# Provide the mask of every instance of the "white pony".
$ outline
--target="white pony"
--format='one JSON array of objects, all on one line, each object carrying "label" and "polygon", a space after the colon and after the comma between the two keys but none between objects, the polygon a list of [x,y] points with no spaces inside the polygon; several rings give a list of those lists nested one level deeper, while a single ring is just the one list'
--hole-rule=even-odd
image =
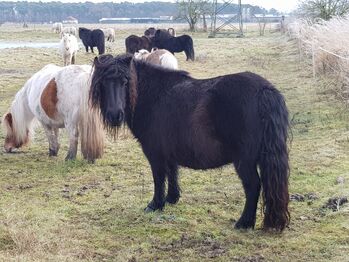
[{"label": "white pony", "polygon": [[163,66],[163,67],[171,69],[178,69],[178,62],[174,55],[170,52],[164,49],[152,49],[150,53],[148,50],[142,49],[140,50],[134,54],[134,58],[139,60],[143,60],[150,63]]},{"label": "white pony", "polygon": [[64,27],[63,29],[62,27],[61,34],[61,39],[63,36],[63,34],[70,34],[76,36],[77,36],[77,31],[76,27]]},{"label": "white pony", "polygon": [[58,22],[59,23],[53,23],[52,27],[52,31],[55,33],[59,33],[58,34],[62,32],[63,24]]},{"label": "white pony", "polygon": [[105,29],[100,29],[102,30],[107,41],[112,42],[116,41],[115,40],[115,30],[112,28],[107,28]]},{"label": "white pony", "polygon": [[34,120],[37,119],[41,123],[45,130],[49,143],[49,156],[56,156],[59,149],[58,134],[59,128],[66,128],[68,132],[70,144],[66,160],[75,159],[77,152],[78,137],[80,133],[81,145],[81,150],[84,158],[91,162],[102,156],[104,148],[104,134],[103,125],[100,117],[100,113],[90,106],[89,97],[91,66],[87,65],[72,65],[65,67],[60,67],[50,64],[45,67],[33,75],[17,93],[8,113],[3,116],[3,125],[6,133],[4,148],[6,152],[10,152],[15,148],[19,148],[28,143],[32,133]]},{"label": "white pony", "polygon": [[69,34],[63,34],[63,36],[60,42],[59,47],[59,51],[63,58],[64,66],[72,64],[75,64],[76,56],[76,54],[79,49],[77,38],[73,35]]}]

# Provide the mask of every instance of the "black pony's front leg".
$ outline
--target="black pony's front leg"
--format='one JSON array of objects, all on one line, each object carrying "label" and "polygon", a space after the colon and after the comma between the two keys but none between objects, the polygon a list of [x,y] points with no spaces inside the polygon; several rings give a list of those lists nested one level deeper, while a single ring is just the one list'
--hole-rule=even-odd
[{"label": "black pony's front leg", "polygon": [[84,45],[85,47],[86,53],[88,53],[88,45]]},{"label": "black pony's front leg", "polygon": [[152,162],[150,162],[153,176],[154,184],[154,194],[153,199],[148,205],[145,209],[145,212],[152,212],[156,210],[162,210],[164,206],[165,202],[164,194],[165,192],[165,184],[166,170],[166,166],[162,161],[156,160]]},{"label": "black pony's front leg", "polygon": [[91,52],[94,53],[93,46],[90,46]]}]

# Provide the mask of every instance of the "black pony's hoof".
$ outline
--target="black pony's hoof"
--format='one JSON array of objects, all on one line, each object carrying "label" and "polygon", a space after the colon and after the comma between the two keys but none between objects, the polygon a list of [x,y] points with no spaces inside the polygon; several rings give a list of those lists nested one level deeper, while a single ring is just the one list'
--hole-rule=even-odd
[{"label": "black pony's hoof", "polygon": [[151,207],[147,206],[144,210],[145,213],[151,213],[157,211]]},{"label": "black pony's hoof", "polygon": [[169,196],[169,194],[166,198],[166,202],[170,204],[176,204],[179,200],[180,197],[178,196]]},{"label": "black pony's hoof", "polygon": [[95,159],[87,159],[87,162],[90,164],[95,164]]},{"label": "black pony's hoof", "polygon": [[164,203],[160,204],[158,204],[153,201],[151,201],[145,209],[144,208],[145,213],[156,212],[154,211],[158,210],[162,211],[164,206]]},{"label": "black pony's hoof", "polygon": [[50,149],[49,150],[49,155],[50,157],[57,156],[58,152],[56,150]]},{"label": "black pony's hoof", "polygon": [[68,154],[65,159],[65,161],[68,161],[75,160],[76,157],[73,155]]},{"label": "black pony's hoof", "polygon": [[236,229],[253,229],[255,224],[256,223],[248,221],[240,220],[238,221],[237,221],[234,227]]}]

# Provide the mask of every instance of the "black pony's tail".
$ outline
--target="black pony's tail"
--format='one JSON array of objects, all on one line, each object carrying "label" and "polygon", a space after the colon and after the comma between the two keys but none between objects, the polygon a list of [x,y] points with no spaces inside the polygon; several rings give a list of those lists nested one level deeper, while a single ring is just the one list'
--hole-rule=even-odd
[{"label": "black pony's tail", "polygon": [[188,35],[186,40],[185,38],[185,44],[184,42],[185,48],[185,53],[187,57],[187,60],[189,60],[189,59],[193,61],[195,60],[195,55],[194,51],[193,42],[192,38],[189,36]]},{"label": "black pony's tail", "polygon": [[259,110],[262,121],[263,134],[262,139],[260,155],[258,163],[259,165],[262,184],[263,209],[264,215],[263,227],[266,229],[275,229],[281,232],[290,223],[290,214],[288,210],[289,196],[288,188],[289,168],[288,150],[287,145],[289,123],[288,112],[283,96],[274,87],[266,87],[260,91],[259,98]]}]

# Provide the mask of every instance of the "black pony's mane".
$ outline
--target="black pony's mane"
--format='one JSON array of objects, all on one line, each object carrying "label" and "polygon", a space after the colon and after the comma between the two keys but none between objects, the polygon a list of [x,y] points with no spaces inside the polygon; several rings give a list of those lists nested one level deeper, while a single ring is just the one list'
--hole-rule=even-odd
[{"label": "black pony's mane", "polygon": [[[113,57],[112,55],[106,54],[95,58],[93,65],[93,72],[89,97],[91,103],[94,108],[101,108],[102,112],[105,108],[101,106],[101,83],[103,79],[111,76],[124,78],[128,83],[128,98],[132,115],[136,106],[139,93],[138,86],[142,86],[142,88],[162,88],[158,92],[154,89],[152,93],[158,93],[164,91],[169,87],[165,86],[158,87],[160,86],[155,83],[159,80],[163,79],[174,84],[179,81],[190,78],[189,73],[185,71],[175,70],[169,69],[142,61],[133,59],[133,55],[129,54],[124,54]],[[115,128],[111,128],[107,125],[107,121],[103,118],[105,126],[112,135],[115,135],[117,131]],[[141,81],[145,78],[148,81]],[[143,79],[139,82],[138,84],[138,79]]]},{"label": "black pony's mane", "polygon": [[79,32],[90,32],[91,30],[87,28],[83,27],[79,27]]},{"label": "black pony's mane", "polygon": [[163,67],[159,65],[152,64],[142,60],[133,60],[133,62],[138,73],[141,73],[143,70],[147,72],[151,72],[155,74],[162,74],[167,77],[171,77],[180,79],[185,78],[190,78],[190,73],[186,71],[182,70],[176,70],[168,68]]},{"label": "black pony's mane", "polygon": [[[189,72],[181,70],[176,70],[165,68],[161,66],[152,64],[141,60],[137,60],[133,59],[133,55],[129,54],[122,54],[114,57],[109,54],[107,55],[102,55],[95,59],[93,66],[94,71],[99,73],[94,73],[94,76],[92,80],[92,87],[94,87],[96,83],[101,81],[102,79],[110,74],[116,74],[124,77],[129,81],[131,77],[130,67],[131,69],[131,63],[133,63],[138,77],[141,74],[150,74],[149,78],[156,78],[160,76],[176,79],[191,78]],[[95,105],[99,97],[99,92],[95,88],[91,88],[91,98],[94,105]]]},{"label": "black pony's mane", "polygon": [[130,74],[129,67],[127,64],[127,60],[132,60],[132,55],[128,54],[125,54],[114,57],[109,54],[105,55],[101,55],[98,57],[96,57],[93,63],[93,73],[90,92],[90,99],[93,106],[98,106],[100,101],[100,92],[99,83],[106,77],[111,74],[115,74],[124,76],[128,81],[130,78]]}]

